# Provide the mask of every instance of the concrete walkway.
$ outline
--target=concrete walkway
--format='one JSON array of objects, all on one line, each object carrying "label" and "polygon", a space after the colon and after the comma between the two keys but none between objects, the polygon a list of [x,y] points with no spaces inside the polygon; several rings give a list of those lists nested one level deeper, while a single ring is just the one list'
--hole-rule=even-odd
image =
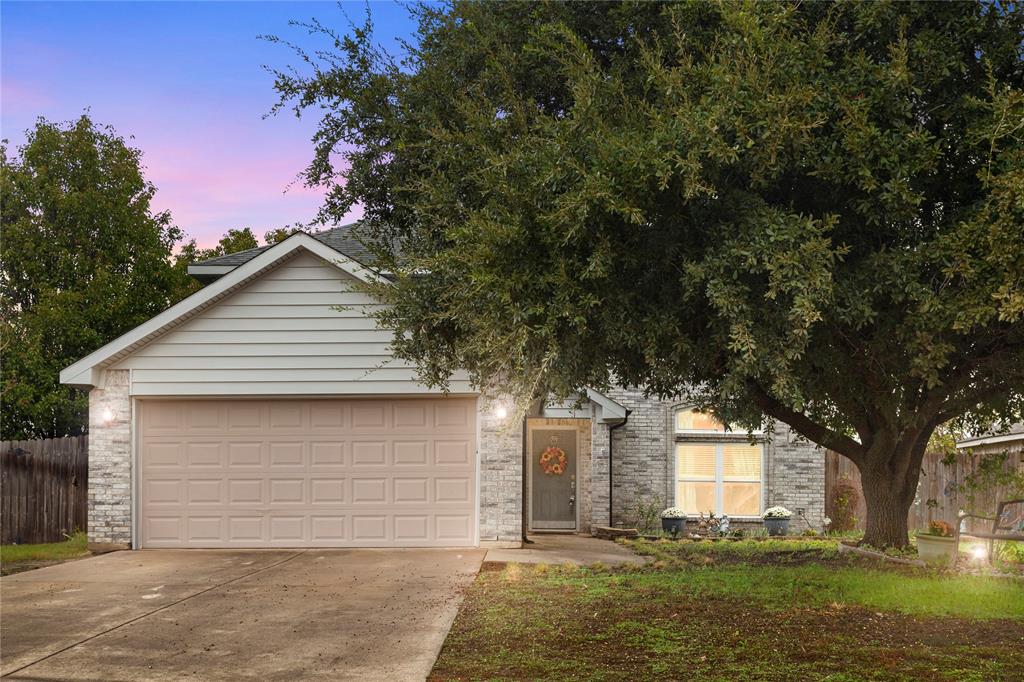
[{"label": "concrete walkway", "polygon": [[3,577],[0,670],[7,680],[172,680],[423,679],[430,671],[462,601],[462,590],[474,580],[485,551],[467,550],[157,550],[114,553]]},{"label": "concrete walkway", "polygon": [[607,565],[626,564],[643,565],[650,558],[637,555],[625,547],[614,542],[581,535],[543,534],[532,534],[528,537],[534,544],[525,544],[521,549],[488,549],[485,562],[494,562],[562,564],[568,562],[580,565],[587,565],[600,562]]}]

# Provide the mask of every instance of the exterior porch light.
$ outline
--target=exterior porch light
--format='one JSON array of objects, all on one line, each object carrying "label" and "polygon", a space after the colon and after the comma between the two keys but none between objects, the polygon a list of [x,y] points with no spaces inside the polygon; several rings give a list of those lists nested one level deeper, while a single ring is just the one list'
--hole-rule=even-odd
[{"label": "exterior porch light", "polygon": [[100,417],[101,423],[105,425],[109,425],[114,419],[114,415],[112,411],[109,407],[105,407],[102,411]]},{"label": "exterior porch light", "polygon": [[508,414],[508,410],[506,406],[502,404],[498,404],[494,410],[494,414],[497,419],[503,420],[507,418]]}]

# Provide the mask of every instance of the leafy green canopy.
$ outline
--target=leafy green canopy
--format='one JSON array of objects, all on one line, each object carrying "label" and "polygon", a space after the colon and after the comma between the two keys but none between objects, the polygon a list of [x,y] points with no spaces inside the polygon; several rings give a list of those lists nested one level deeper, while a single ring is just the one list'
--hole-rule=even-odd
[{"label": "leafy green canopy", "polygon": [[98,127],[85,115],[64,126],[40,119],[14,158],[8,158],[6,144],[0,153],[0,217],[3,233],[0,242],[0,315],[0,349],[3,353],[0,437],[10,439],[53,437],[82,433],[86,426],[87,397],[81,392],[58,384],[59,371],[104,343],[153,316],[171,304],[183,282],[170,265],[171,248],[183,237],[166,212],[154,212],[150,205],[155,189],[141,174],[140,154],[109,128]]},{"label": "leafy green canopy", "polygon": [[381,318],[398,329],[397,353],[418,363],[426,381],[441,385],[456,368],[467,368],[481,385],[510,383],[526,395],[560,394],[617,380],[660,394],[688,396],[726,419],[754,426],[768,412],[817,441],[863,461],[868,450],[922,449],[935,425],[960,416],[978,424],[1021,415],[1024,378],[1024,108],[1021,8],[997,3],[456,3],[416,8],[420,30],[400,62],[376,48],[370,23],[342,35],[317,22],[308,27],[332,39],[334,48],[304,56],[315,72],[278,71],[279,106],[324,112],[307,181],[331,187],[323,216],[336,219],[361,203],[368,242],[402,244],[401,253],[382,253],[398,281],[374,292],[392,305]]}]

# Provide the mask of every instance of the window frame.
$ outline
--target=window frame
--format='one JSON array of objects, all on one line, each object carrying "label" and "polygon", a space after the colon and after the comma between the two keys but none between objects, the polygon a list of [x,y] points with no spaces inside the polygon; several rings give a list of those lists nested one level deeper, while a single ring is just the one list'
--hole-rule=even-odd
[{"label": "window frame", "polygon": [[[745,443],[755,445],[760,448],[760,477],[756,480],[760,487],[758,515],[730,515],[730,519],[743,520],[759,520],[766,507],[767,460],[767,439],[762,431],[753,431],[753,444],[750,435],[729,430],[727,425],[721,430],[692,429],[682,430],[678,428],[678,416],[681,411],[694,409],[692,405],[676,406],[672,413],[673,436],[671,457],[672,463],[672,492],[673,506],[679,506],[679,484],[685,482],[709,482],[698,478],[684,480],[680,475],[678,459],[678,448],[679,444],[710,445],[715,447],[715,469],[714,484],[715,514],[721,516],[723,512],[724,496],[724,482],[752,483],[756,481],[749,479],[725,481],[724,474],[724,446],[730,444]],[[699,513],[708,510],[699,510],[692,514]]]}]

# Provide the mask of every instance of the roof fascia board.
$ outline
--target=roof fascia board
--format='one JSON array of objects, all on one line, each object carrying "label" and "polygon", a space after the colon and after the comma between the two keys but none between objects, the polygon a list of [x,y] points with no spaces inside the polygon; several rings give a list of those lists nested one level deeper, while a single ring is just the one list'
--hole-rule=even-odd
[{"label": "roof fascia board", "polygon": [[1024,433],[1011,433],[1003,435],[978,437],[962,441],[956,444],[957,449],[963,449],[985,445],[995,444],[1008,442],[1012,442],[1018,440],[1024,440]]},{"label": "roof fascia board", "polygon": [[601,408],[599,420],[605,423],[615,423],[620,422],[626,419],[628,413],[626,408],[622,405],[599,392],[590,388],[586,388],[586,393],[589,400],[597,404]]},{"label": "roof fascia board", "polygon": [[[308,251],[366,283],[386,282],[387,280],[328,246],[303,233],[295,233],[249,261],[237,267],[219,279],[62,370],[60,374],[60,383],[79,386],[95,386],[95,370],[111,358],[164,331],[192,313],[209,305],[251,280],[284,258],[301,249]],[[86,384],[78,383],[87,377],[90,383]]]}]

